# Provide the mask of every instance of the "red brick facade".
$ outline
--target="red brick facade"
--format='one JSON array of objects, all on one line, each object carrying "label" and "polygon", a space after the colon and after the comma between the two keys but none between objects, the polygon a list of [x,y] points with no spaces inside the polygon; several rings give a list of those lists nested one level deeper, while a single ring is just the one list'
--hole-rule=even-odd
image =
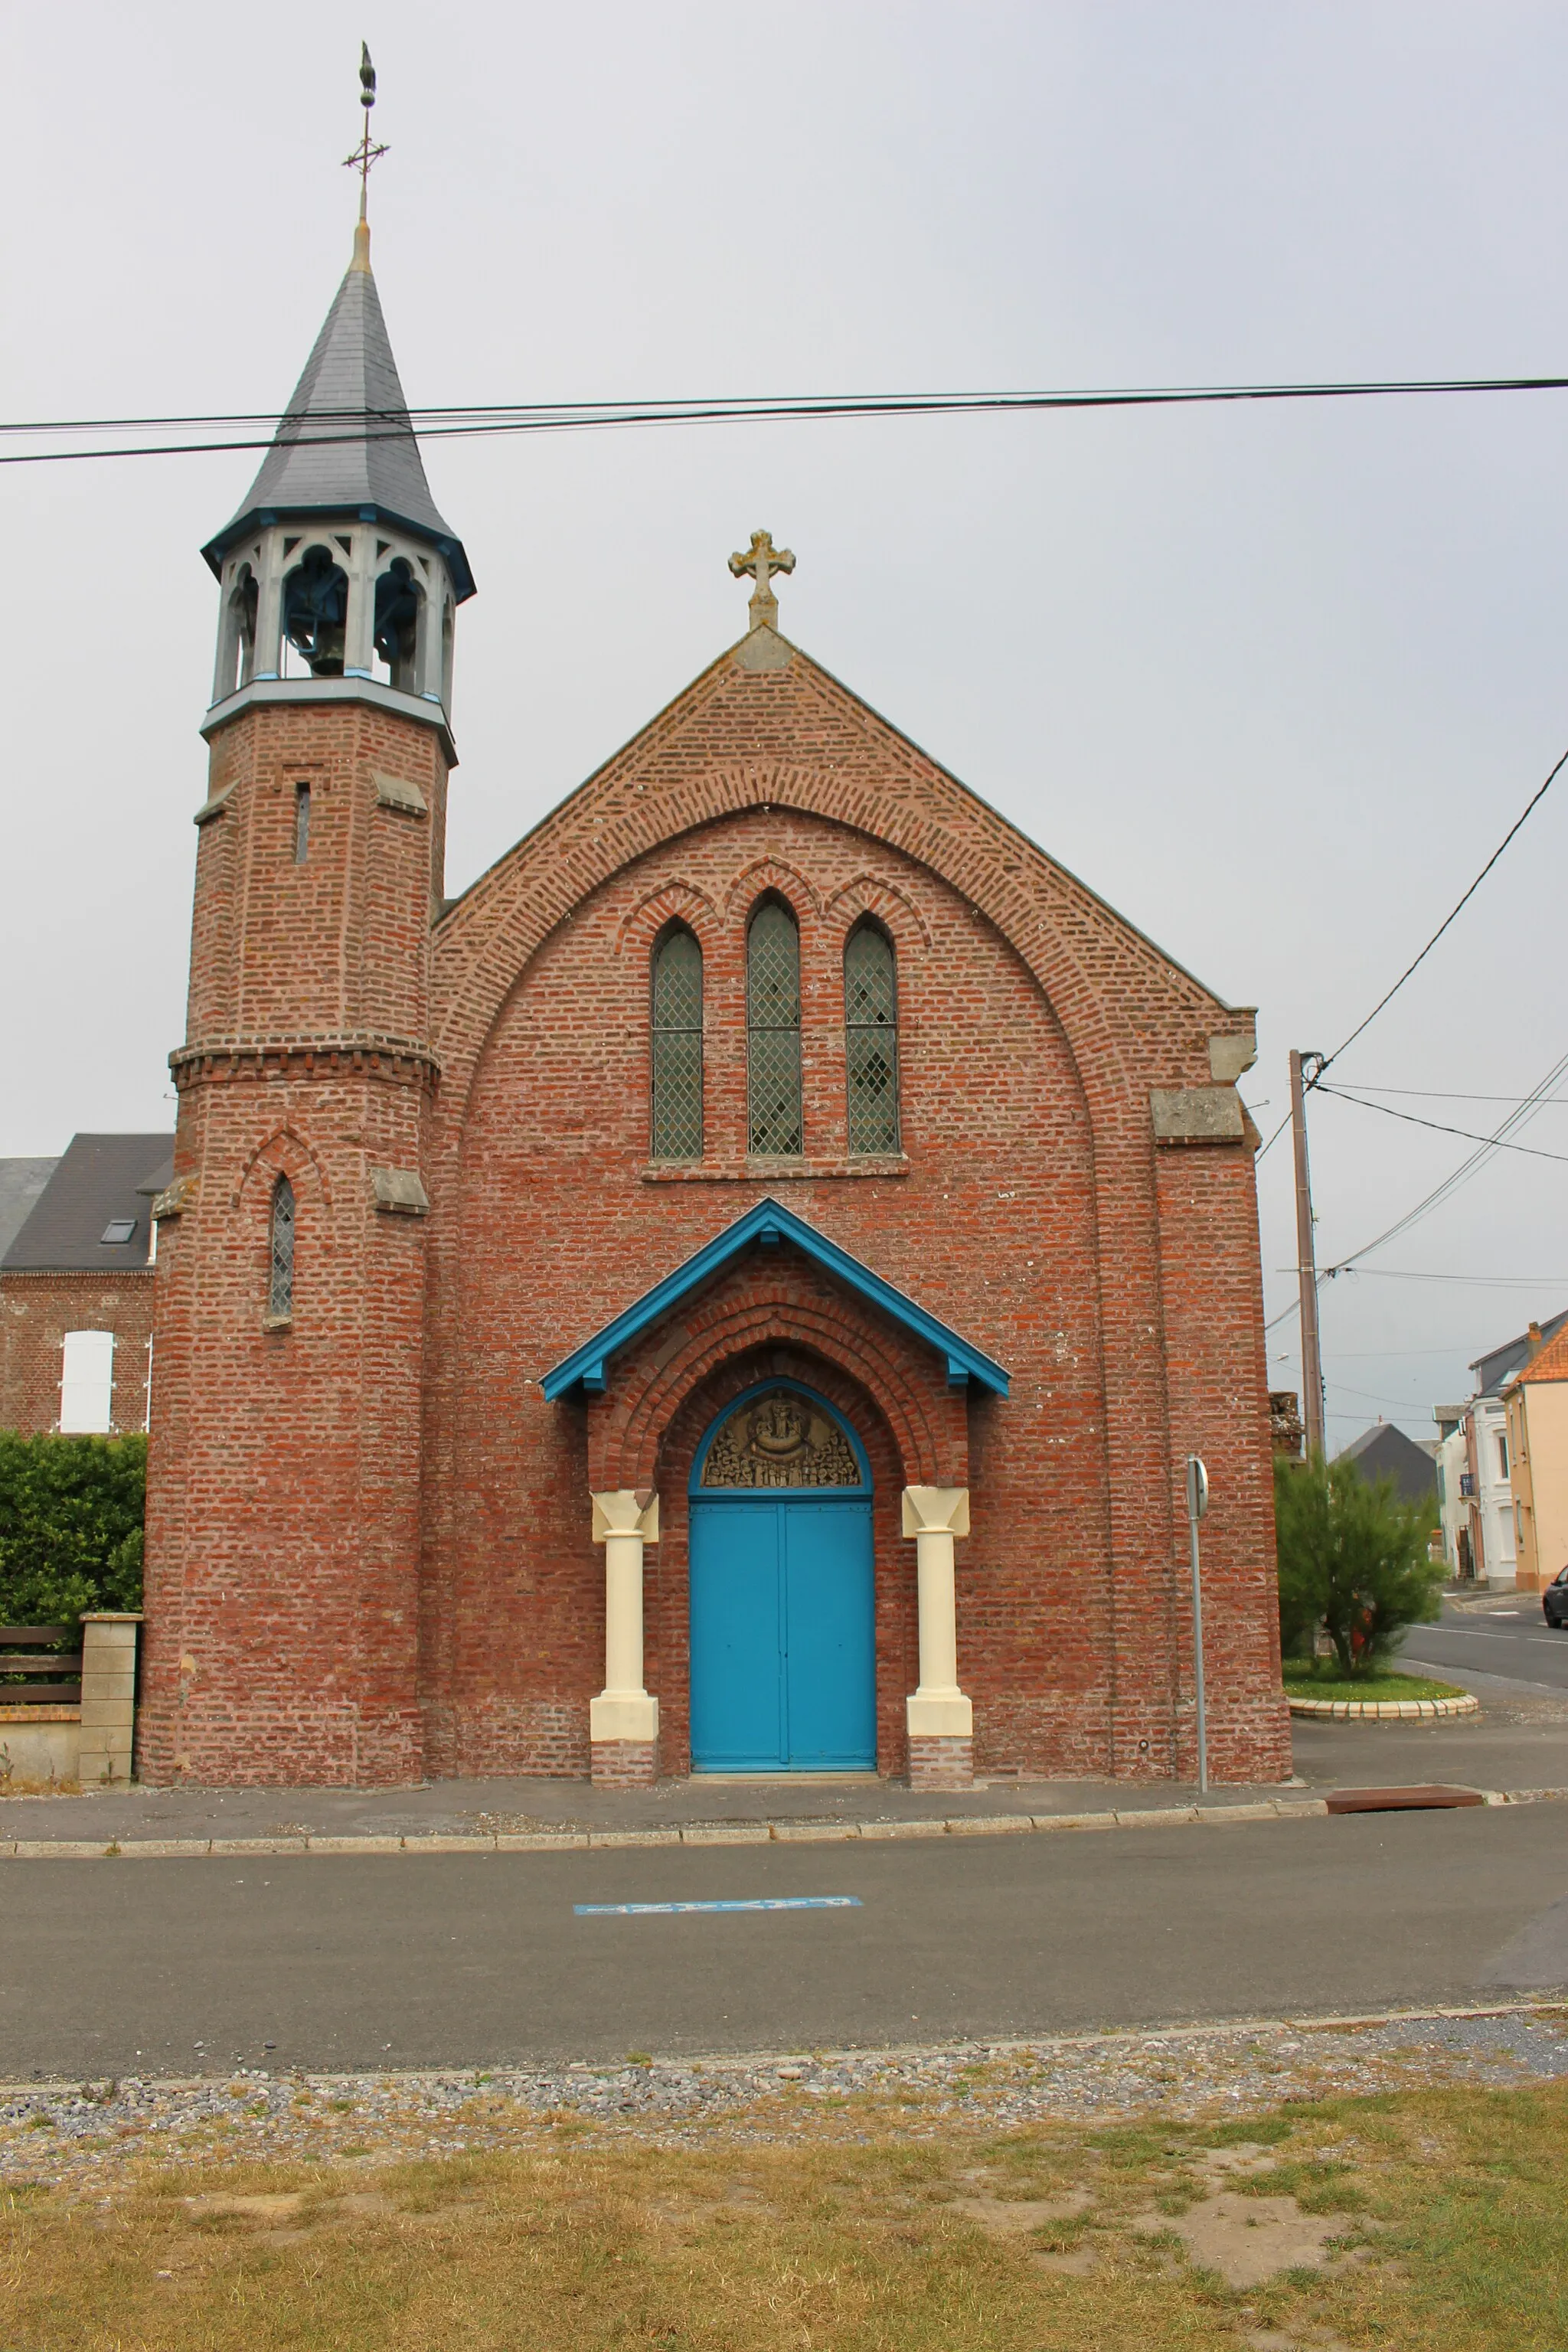
[{"label": "red brick facade", "polygon": [[[1156,1141],[1152,1091],[1215,1088],[1209,1044],[1250,1027],[810,661],[773,640],[778,667],[727,656],[450,908],[440,900],[446,773],[440,730],[376,703],[310,696],[244,708],[217,730],[199,858],[174,1200],[161,1231],[141,1769],[148,1779],[401,1781],[423,1773],[587,1773],[590,1698],[604,1682],[604,1554],[590,1534],[589,1491],[654,1488],[662,1527],[646,1559],[646,1687],[658,1696],[660,1768],[688,1769],[687,1486],[699,1442],[724,1404],[763,1377],[797,1379],[836,1404],[865,1444],[874,1485],[879,1769],[910,1770],[903,1702],[917,1684],[914,1547],[900,1532],[905,1486],[969,1488],[973,1533],[958,1546],[958,1656],[981,1773],[1191,1777],[1195,1767],[1181,1457],[1204,1453],[1215,1489],[1205,1544],[1210,1759],[1217,1779],[1275,1780],[1290,1769],[1278,1667],[1268,1417],[1252,1158],[1236,1119],[1209,1139]],[[602,1397],[547,1403],[546,1371],[769,1193],[1008,1370],[1007,1398],[950,1390],[941,1356],[789,1248],[756,1248],[616,1358]],[[769,891],[794,909],[801,939],[805,1154],[790,1162],[747,1160],[744,946],[748,916]],[[649,1165],[649,960],[672,918],[694,931],[704,955],[705,1158]],[[847,1151],[842,971],[846,938],[869,910],[897,950],[902,1151],[860,1161]],[[268,1216],[279,1173],[294,1186],[298,1237],[292,1320],[267,1328]],[[377,1171],[417,1171],[429,1214],[390,1213]],[[310,857],[292,862],[295,792],[311,783]]]},{"label": "red brick facade", "polygon": [[60,1416],[63,1342],[68,1331],[111,1331],[115,1338],[110,1409],[112,1434],[142,1432],[147,1425],[148,1386],[153,1317],[153,1267],[104,1273],[7,1270],[0,1274],[0,1428],[31,1434],[58,1429]]}]

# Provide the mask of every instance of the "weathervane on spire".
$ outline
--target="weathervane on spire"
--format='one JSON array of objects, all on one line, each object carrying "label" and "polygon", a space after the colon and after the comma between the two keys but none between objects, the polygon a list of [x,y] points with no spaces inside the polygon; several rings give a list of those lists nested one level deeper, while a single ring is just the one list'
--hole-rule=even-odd
[{"label": "weathervane on spire", "polygon": [[362,224],[367,221],[367,185],[369,170],[388,150],[386,143],[374,143],[371,137],[371,111],[376,100],[376,75],[367,44],[362,40],[362,58],[360,67],[361,95],[360,101],[364,111],[362,140],[344,163],[344,167],[357,169],[361,176],[360,220]]}]

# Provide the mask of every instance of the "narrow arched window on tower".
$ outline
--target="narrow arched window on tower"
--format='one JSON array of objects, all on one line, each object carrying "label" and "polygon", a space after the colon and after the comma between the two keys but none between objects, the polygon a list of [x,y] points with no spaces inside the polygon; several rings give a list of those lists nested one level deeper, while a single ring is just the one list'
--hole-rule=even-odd
[{"label": "narrow arched window on tower", "polygon": [[294,862],[299,866],[307,862],[309,852],[311,802],[311,788],[308,782],[300,782],[295,787]]},{"label": "narrow arched window on tower", "polygon": [[423,594],[407,560],[398,556],[375,581],[374,652],[386,667],[389,683],[396,689],[412,693],[417,690],[417,651]]},{"label": "narrow arched window on tower", "polygon": [[279,1319],[291,1318],[293,1303],[295,1253],[295,1198],[289,1177],[280,1174],[272,1192],[269,1228],[269,1265],[268,1317]]},{"label": "narrow arched window on tower", "polygon": [[689,930],[678,927],[668,931],[658,945],[653,960],[651,1015],[652,1054],[651,1158],[657,1161],[701,1159],[703,1136],[703,960],[700,945]]},{"label": "narrow arched window on tower", "polygon": [[867,921],[851,932],[845,952],[845,1007],[848,1148],[851,1154],[896,1153],[900,1148],[896,977],[893,947],[880,929]]},{"label": "narrow arched window on tower", "polygon": [[760,1157],[795,1157],[803,1152],[800,962],[798,929],[791,910],[779,899],[765,899],[750,922],[747,945],[747,983],[749,1152]]}]

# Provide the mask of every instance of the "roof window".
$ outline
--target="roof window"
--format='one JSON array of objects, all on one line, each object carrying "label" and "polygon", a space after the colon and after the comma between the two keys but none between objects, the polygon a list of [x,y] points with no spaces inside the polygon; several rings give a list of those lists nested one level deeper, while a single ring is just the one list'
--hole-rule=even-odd
[{"label": "roof window", "polygon": [[132,1240],[136,1231],[137,1220],[133,1218],[112,1219],[106,1226],[100,1237],[100,1244],[124,1244]]}]

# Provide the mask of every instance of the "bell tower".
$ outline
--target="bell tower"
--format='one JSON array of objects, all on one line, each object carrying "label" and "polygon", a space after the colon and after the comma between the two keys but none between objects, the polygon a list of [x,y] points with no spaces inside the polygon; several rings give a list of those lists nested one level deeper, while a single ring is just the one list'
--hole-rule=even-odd
[{"label": "bell tower", "polygon": [[170,1057],[179,1100],[174,1181],[160,1200],[140,1772],[150,1780],[397,1783],[420,1777],[423,1753],[416,1694],[426,1125],[438,1075],[430,1042],[430,931],[443,897],[455,610],[474,590],[465,551],[432,500],[371,270],[366,195],[375,75],[362,62],[361,206],[351,263],[248,496],[203,551],[220,590],[206,798],[199,811],[186,1040]]}]

